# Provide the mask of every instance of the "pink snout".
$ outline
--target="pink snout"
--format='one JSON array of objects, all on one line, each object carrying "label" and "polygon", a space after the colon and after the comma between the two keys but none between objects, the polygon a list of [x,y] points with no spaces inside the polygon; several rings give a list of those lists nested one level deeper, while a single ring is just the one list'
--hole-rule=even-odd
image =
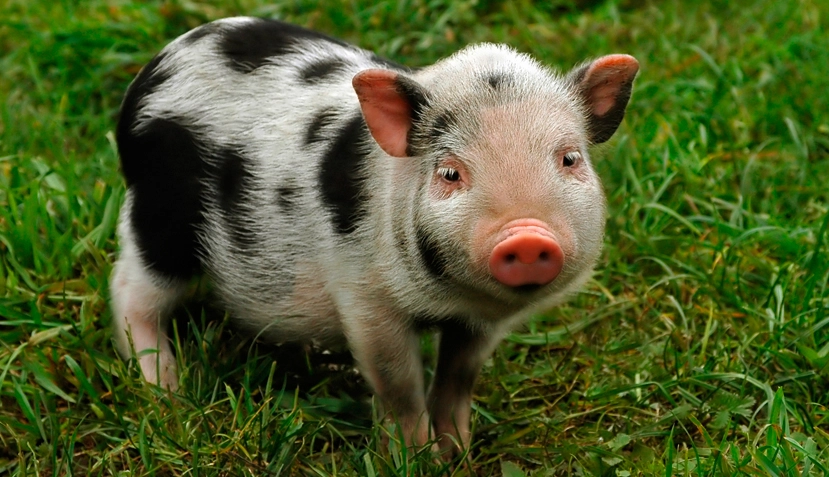
[{"label": "pink snout", "polygon": [[509,230],[510,234],[493,248],[489,261],[489,271],[495,279],[507,286],[516,287],[528,285],[545,285],[553,281],[559,274],[563,266],[564,256],[560,246],[554,238],[538,231],[538,227],[519,227]]}]

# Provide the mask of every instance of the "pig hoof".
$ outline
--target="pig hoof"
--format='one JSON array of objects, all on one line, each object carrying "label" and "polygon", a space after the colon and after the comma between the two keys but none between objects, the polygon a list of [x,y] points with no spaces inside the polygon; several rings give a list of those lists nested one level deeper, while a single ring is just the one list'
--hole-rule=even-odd
[{"label": "pig hoof", "polygon": [[456,437],[447,434],[443,434],[439,436],[435,445],[441,459],[445,462],[450,462],[460,456],[464,456],[464,460],[471,460],[471,454]]},{"label": "pig hoof", "polygon": [[173,357],[162,354],[149,354],[139,358],[139,363],[144,377],[147,382],[155,384],[171,391],[177,391],[178,387],[178,376],[176,363]]}]

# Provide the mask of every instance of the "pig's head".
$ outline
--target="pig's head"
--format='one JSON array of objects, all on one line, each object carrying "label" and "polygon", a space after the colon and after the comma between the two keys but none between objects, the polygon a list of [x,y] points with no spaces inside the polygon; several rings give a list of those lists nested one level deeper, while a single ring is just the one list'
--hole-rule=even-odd
[{"label": "pig's head", "polygon": [[601,185],[591,165],[588,147],[609,140],[622,120],[639,63],[628,55],[610,55],[582,65],[561,77],[526,56],[499,45],[475,45],[411,76],[385,70],[366,70],[356,75],[353,81],[368,128],[376,142],[388,155],[406,159],[399,174],[399,216],[407,217],[407,223],[395,223],[409,238],[407,250],[433,279],[463,291],[469,298],[484,294],[511,303],[524,303],[542,295],[564,294],[586,281],[601,251],[605,217],[605,201]]}]

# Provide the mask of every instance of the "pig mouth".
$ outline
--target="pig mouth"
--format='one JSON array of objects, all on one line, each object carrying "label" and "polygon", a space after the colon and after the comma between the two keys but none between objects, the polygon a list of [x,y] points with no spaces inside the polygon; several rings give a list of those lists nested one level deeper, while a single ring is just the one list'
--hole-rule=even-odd
[{"label": "pig mouth", "polygon": [[521,285],[511,288],[515,291],[521,294],[525,294],[527,295],[532,294],[542,289],[545,286],[538,284],[524,284],[526,285]]}]

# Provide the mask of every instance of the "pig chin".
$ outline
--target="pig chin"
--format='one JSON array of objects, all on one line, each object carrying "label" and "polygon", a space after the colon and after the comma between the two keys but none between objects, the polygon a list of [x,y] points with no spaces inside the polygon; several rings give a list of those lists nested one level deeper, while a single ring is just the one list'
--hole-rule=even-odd
[{"label": "pig chin", "polygon": [[493,289],[496,290],[495,296],[514,305],[521,306],[539,300],[557,292],[563,288],[562,283],[566,280],[559,278],[547,284],[530,283],[514,286],[507,286],[494,279],[490,279]]}]

